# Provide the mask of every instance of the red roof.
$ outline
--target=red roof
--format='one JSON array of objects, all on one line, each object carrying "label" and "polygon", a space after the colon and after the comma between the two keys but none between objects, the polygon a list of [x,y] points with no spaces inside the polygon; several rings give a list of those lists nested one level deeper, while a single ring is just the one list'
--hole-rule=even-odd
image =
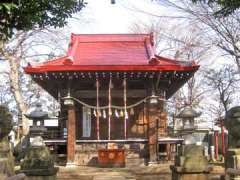
[{"label": "red roof", "polygon": [[62,57],[32,66],[25,67],[25,73],[38,73],[53,71],[153,71],[176,70],[183,71],[187,70],[189,71],[193,70],[193,71],[197,70],[199,66],[193,62],[187,63],[177,61],[155,55],[155,49],[152,34],[81,34],[77,35],[72,33],[71,40],[66,56]]}]

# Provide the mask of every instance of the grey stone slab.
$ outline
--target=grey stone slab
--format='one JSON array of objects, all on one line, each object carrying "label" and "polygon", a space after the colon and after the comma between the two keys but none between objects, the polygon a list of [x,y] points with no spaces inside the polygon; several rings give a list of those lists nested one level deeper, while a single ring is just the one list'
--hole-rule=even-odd
[{"label": "grey stone slab", "polygon": [[97,175],[99,176],[94,176],[93,180],[126,180],[126,178],[122,176],[112,175]]}]

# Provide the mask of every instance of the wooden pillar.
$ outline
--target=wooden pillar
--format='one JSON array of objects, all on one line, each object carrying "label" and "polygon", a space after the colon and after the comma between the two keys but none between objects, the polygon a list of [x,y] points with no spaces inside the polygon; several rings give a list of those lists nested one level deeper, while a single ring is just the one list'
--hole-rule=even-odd
[{"label": "wooden pillar", "polygon": [[218,154],[219,156],[218,152],[218,147],[219,149],[218,145],[219,146],[218,142],[219,134],[217,130],[216,130],[214,134],[215,136],[215,159],[218,160]]},{"label": "wooden pillar", "polygon": [[156,163],[158,159],[157,157],[158,135],[158,124],[157,126],[158,120],[158,102],[155,102],[155,98],[154,100],[150,98],[148,101],[148,136],[149,154],[149,163]]},{"label": "wooden pillar", "polygon": [[166,146],[167,152],[167,161],[170,161],[171,159],[171,144],[169,143],[168,142]]},{"label": "wooden pillar", "polygon": [[76,116],[75,107],[74,105],[72,106],[68,106],[68,122],[67,127],[68,131],[67,140],[67,165],[73,165],[74,163],[75,148],[76,136]]},{"label": "wooden pillar", "polygon": [[221,130],[222,144],[222,155],[224,158],[225,154],[225,136],[224,127],[224,123],[222,119],[221,121]]}]

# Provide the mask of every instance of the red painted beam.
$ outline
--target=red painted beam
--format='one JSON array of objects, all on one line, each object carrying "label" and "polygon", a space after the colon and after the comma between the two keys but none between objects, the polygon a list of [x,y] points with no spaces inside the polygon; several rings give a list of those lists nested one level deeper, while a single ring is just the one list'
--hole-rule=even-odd
[{"label": "red painted beam", "polygon": [[189,66],[165,65],[160,66],[142,65],[106,65],[102,66],[98,65],[75,66],[69,65],[64,65],[62,66],[50,66],[44,67],[46,66],[39,67],[33,68],[35,67],[25,67],[24,70],[27,74],[37,73],[52,72],[60,72],[79,71],[94,71],[98,72],[105,71],[153,71],[151,72],[158,71],[195,71],[200,67],[197,65],[193,66]]}]

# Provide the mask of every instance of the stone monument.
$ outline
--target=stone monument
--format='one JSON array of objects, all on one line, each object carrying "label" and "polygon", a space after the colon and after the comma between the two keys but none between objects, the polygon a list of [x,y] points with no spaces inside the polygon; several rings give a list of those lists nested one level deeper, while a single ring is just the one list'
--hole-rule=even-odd
[{"label": "stone monument", "polygon": [[49,150],[46,146],[44,142],[42,137],[41,137],[46,130],[44,126],[44,119],[48,117],[48,114],[42,110],[41,105],[40,103],[37,103],[36,108],[35,110],[30,113],[31,114],[26,115],[28,118],[33,120],[33,125],[30,129],[30,142],[31,140],[30,146],[27,150],[24,158],[20,165],[21,168],[19,172],[25,173],[29,179],[34,180],[52,180],[56,179],[56,174],[58,170],[58,168],[54,167],[54,161],[51,155]]},{"label": "stone monument", "polygon": [[8,110],[8,108],[4,106],[0,105],[0,177],[8,177],[14,175],[14,159],[11,151],[9,142],[8,137],[8,135],[12,128],[12,116]]},{"label": "stone monument", "polygon": [[240,106],[239,106],[231,108],[227,113],[226,116],[224,123],[228,131],[229,141],[229,147],[226,153],[225,160],[226,179],[231,179],[235,180],[240,179]]}]

